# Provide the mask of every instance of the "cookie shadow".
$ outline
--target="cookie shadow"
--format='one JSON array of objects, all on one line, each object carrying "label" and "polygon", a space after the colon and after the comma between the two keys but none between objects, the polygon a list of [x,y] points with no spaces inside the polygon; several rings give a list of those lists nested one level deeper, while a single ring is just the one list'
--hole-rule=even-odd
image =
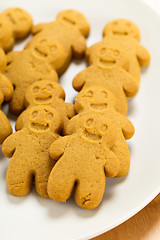
[{"label": "cookie shadow", "polygon": [[68,213],[68,211],[70,211],[67,205],[72,202],[72,199],[69,199],[66,203],[56,202],[51,199],[46,199],[41,197],[37,194],[35,189],[33,189],[32,193],[36,200],[40,206],[47,209],[48,216],[52,219],[56,219],[60,218]]},{"label": "cookie shadow", "polygon": [[135,114],[136,114],[136,109],[134,101],[134,98],[127,98],[128,106],[128,111],[127,116],[131,116]]},{"label": "cookie shadow", "polygon": [[125,181],[126,181],[128,174],[124,175],[126,176],[118,177],[110,178],[106,178],[106,186],[105,193],[103,197],[103,202],[106,202],[107,205],[107,201],[111,201],[111,199],[113,199],[115,197],[116,189],[117,186]]},{"label": "cookie shadow", "polygon": [[0,144],[0,162],[4,161],[6,158],[3,153],[2,150],[2,146]]}]

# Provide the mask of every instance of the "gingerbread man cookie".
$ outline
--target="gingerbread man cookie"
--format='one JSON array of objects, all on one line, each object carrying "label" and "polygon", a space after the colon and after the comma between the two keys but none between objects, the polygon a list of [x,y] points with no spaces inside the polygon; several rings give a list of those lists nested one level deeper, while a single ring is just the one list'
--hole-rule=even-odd
[{"label": "gingerbread man cookie", "polygon": [[103,31],[103,36],[106,41],[109,39],[113,42],[118,42],[124,50],[125,50],[129,60],[129,71],[135,79],[139,82],[140,80],[140,66],[143,67],[148,65],[150,61],[150,55],[147,49],[141,45],[139,43],[140,37],[140,33],[138,27],[132,22],[128,20],[124,19],[118,19],[108,23],[105,27]]},{"label": "gingerbread man cookie", "polygon": [[[30,85],[25,94],[25,105],[26,107],[30,107],[36,105],[47,105],[51,106],[59,111],[62,117],[64,122],[64,126],[65,126],[69,119],[73,117],[75,114],[74,106],[73,104],[64,102],[65,97],[65,93],[62,87],[57,83],[50,80],[42,80],[34,83]],[[18,118],[15,126],[16,130],[20,130],[22,128],[23,124],[23,119],[24,115],[29,111],[25,110],[21,114]]]},{"label": "gingerbread man cookie", "polygon": [[114,144],[116,137],[116,132],[113,124],[102,116],[93,113],[91,114],[85,114],[82,118],[78,118],[75,124],[74,133],[71,135],[62,137],[56,140],[50,147],[50,155],[53,160],[58,160],[50,174],[48,182],[48,195],[54,200],[64,202],[70,197],[75,186],[75,201],[81,208],[92,209],[98,206],[102,199],[105,187],[105,175],[111,177],[116,176],[119,171],[119,161],[114,153],[110,149]]},{"label": "gingerbread man cookie", "polygon": [[58,80],[57,72],[56,71],[64,61],[64,53],[63,48],[60,43],[56,40],[51,38],[48,40],[44,40],[36,43],[32,48],[21,51],[14,52],[10,52],[7,56],[7,60],[8,64],[6,69],[5,74],[11,81],[15,88],[14,94],[10,103],[10,110],[15,114],[20,114],[24,109],[24,98],[25,92],[29,85],[36,81],[44,79],[48,79],[57,82]]},{"label": "gingerbread man cookie", "polygon": [[[4,100],[5,101],[9,101],[11,98],[13,94],[13,87],[11,83],[7,77],[5,77],[1,72],[0,74],[0,108]],[[4,141],[6,137],[10,135],[12,132],[12,128],[10,123],[5,114],[0,110],[0,145]],[[0,71],[4,71],[6,66],[6,57],[4,52],[3,49],[0,49]]]},{"label": "gingerbread man cookie", "polygon": [[26,195],[30,192],[33,181],[35,182],[35,187],[37,192],[41,197],[48,198],[47,189],[47,185],[49,174],[55,163],[55,161],[49,157],[49,148],[52,143],[58,138],[62,130],[63,125],[63,121],[58,111],[50,106],[35,106],[30,108],[27,115],[25,115],[24,123],[24,127],[19,131],[14,133],[7,138],[4,142],[2,146],[2,150],[6,157],[11,158],[7,172],[7,186],[10,193],[16,196],[22,196]]},{"label": "gingerbread man cookie", "polygon": [[15,42],[15,40],[24,38],[25,37],[30,33],[32,25],[32,18],[27,12],[22,9],[18,8],[10,8],[8,9],[7,9],[0,14],[0,47],[2,47],[7,52],[11,50]]},{"label": "gingerbread man cookie", "polygon": [[79,12],[75,10],[64,10],[58,14],[57,18],[55,21],[48,23],[44,23],[33,26],[32,31],[34,35],[34,36],[27,45],[26,47],[29,48],[36,42],[39,38],[48,37],[48,38],[53,37],[59,41],[63,46],[65,49],[68,60],[70,62],[72,55],[76,58],[80,58],[84,55],[86,47],[86,42],[85,37],[87,37],[89,32],[89,26],[88,22],[84,16],[84,15]]},{"label": "gingerbread man cookie", "polygon": [[75,109],[78,114],[70,120],[65,129],[65,134],[72,134],[74,131],[74,127],[76,122],[79,118],[83,117],[84,114],[93,112],[99,114],[99,116],[103,116],[106,120],[108,120],[115,124],[117,136],[116,134],[116,140],[114,144],[111,149],[115,154],[119,160],[120,162],[120,169],[117,175],[119,177],[120,177],[128,173],[129,168],[130,164],[130,155],[126,140],[126,139],[130,139],[133,135],[135,130],[134,131],[134,127],[130,121],[126,117],[115,110],[116,108],[116,99],[114,95],[108,90],[103,87],[99,86],[92,86],[82,90],[77,96],[75,100]]},{"label": "gingerbread man cookie", "polygon": [[105,41],[101,41],[87,49],[86,55],[91,65],[87,68],[78,74],[73,80],[73,86],[75,90],[79,91],[83,88],[90,86],[97,85],[103,86],[108,89],[114,94],[117,99],[117,111],[125,115],[127,114],[127,101],[126,97],[133,97],[137,92],[139,88],[139,84],[137,82],[130,73],[127,72],[128,68],[128,59],[123,49],[117,44],[111,42],[113,41],[107,42],[109,43],[107,46]]}]

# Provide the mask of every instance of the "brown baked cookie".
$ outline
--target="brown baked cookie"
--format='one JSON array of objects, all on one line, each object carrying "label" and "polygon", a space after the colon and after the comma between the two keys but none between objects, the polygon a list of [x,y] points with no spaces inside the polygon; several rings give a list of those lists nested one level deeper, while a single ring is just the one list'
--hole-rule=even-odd
[{"label": "brown baked cookie", "polygon": [[110,121],[106,120],[103,116],[99,116],[99,114],[92,113],[83,115],[83,117],[77,119],[74,130],[75,130],[73,134],[69,136],[65,136],[60,138],[53,143],[50,148],[50,155],[53,160],[58,160],[50,174],[48,182],[48,195],[54,200],[64,202],[70,197],[75,186],[75,201],[81,208],[92,209],[98,206],[102,199],[105,188],[105,175],[111,177],[116,176],[119,171],[119,161],[114,153],[110,149],[114,144],[116,137],[116,133],[114,125]]},{"label": "brown baked cookie", "polygon": [[55,163],[55,161],[49,157],[49,148],[51,144],[58,138],[63,126],[63,121],[57,110],[49,106],[35,106],[28,109],[28,113],[29,114],[25,115],[24,126],[20,131],[14,133],[7,138],[4,142],[2,146],[2,150],[6,157],[11,158],[7,172],[7,186],[10,193],[16,196],[22,196],[26,195],[30,192],[33,181],[35,182],[35,187],[37,192],[41,197],[48,198],[47,189],[48,176]]},{"label": "brown baked cookie", "polygon": [[[57,83],[50,80],[42,80],[34,83],[30,85],[25,94],[25,105],[26,107],[30,107],[36,105],[47,105],[52,107],[58,110],[60,113],[62,117],[64,122],[64,126],[65,126],[69,119],[73,117],[75,114],[74,106],[73,104],[64,102],[65,97],[65,93],[62,87]],[[18,118],[15,126],[16,130],[20,130],[23,126],[23,118],[25,119],[24,115],[28,113],[25,109]]]},{"label": "brown baked cookie", "polygon": [[[0,75],[0,109],[3,101],[8,101],[11,99],[13,92],[13,87],[11,83],[7,77],[5,77],[1,72]],[[12,133],[12,129],[11,125],[9,121],[3,112],[0,110],[0,143],[1,145],[4,140],[4,139]],[[6,57],[3,50],[1,48],[0,51],[0,71],[4,70],[6,66]]]},{"label": "brown baked cookie", "polygon": [[79,91],[84,88],[91,86],[96,85],[102,86],[110,90],[114,94],[117,99],[117,106],[116,110],[125,116],[127,113],[127,101],[126,97],[133,97],[137,92],[139,88],[139,84],[135,80],[131,74],[127,72],[128,68],[128,59],[125,53],[119,45],[108,41],[107,46],[105,40],[95,44],[86,50],[86,55],[88,60],[91,65],[87,68],[78,74],[73,80],[73,86],[75,90]]},{"label": "brown baked cookie", "polygon": [[31,45],[29,41],[28,45],[29,47],[26,46],[25,49],[32,49],[32,54],[33,54],[35,58],[41,59],[41,60],[49,62],[49,63],[53,69],[54,68],[58,74],[59,75],[61,75],[67,68],[70,62],[70,60],[67,55],[65,49],[59,40],[58,40],[53,36],[42,36],[40,35],[37,39],[33,38],[32,44]]},{"label": "brown baked cookie", "polygon": [[88,113],[88,114],[93,112],[99,115],[98,120],[101,115],[106,119],[106,122],[111,121],[115,126],[117,135],[116,136],[116,140],[114,144],[111,149],[117,157],[120,163],[120,169],[117,176],[120,177],[128,173],[129,168],[130,164],[130,155],[126,140],[132,137],[134,133],[134,127],[130,121],[123,115],[116,111],[116,99],[112,93],[108,90],[101,86],[92,86],[82,90],[77,96],[75,100],[75,109],[78,114],[70,120],[65,129],[65,135],[72,134],[75,130],[75,124],[78,118],[82,118],[84,114]]},{"label": "brown baked cookie", "polygon": [[124,19],[118,19],[110,22],[106,25],[103,31],[103,35],[105,40],[109,39],[114,43],[118,42],[124,50],[125,50],[128,57],[129,63],[129,71],[135,79],[139,82],[140,80],[140,66],[143,67],[148,65],[150,61],[150,55],[147,49],[141,45],[140,45],[138,41],[140,40],[140,33],[138,27],[132,22],[128,20]]},{"label": "brown baked cookie", "polygon": [[[27,45],[26,48],[29,48],[39,40],[39,38],[48,38],[53,37],[59,41],[61,43],[65,50],[68,63],[68,65],[71,60],[72,56],[76,58],[80,58],[85,55],[84,54],[86,49],[86,42],[85,37],[87,37],[89,32],[89,24],[84,15],[79,12],[75,10],[66,10],[59,13],[56,20],[52,22],[48,23],[44,23],[33,26],[32,31],[34,35],[34,36]],[[64,71],[66,69],[61,69]]]},{"label": "brown baked cookie", "polygon": [[15,40],[24,38],[25,37],[30,33],[32,25],[32,18],[27,12],[22,9],[18,8],[8,8],[0,14],[0,47],[1,47],[6,51],[10,51],[12,48],[15,42]]},{"label": "brown baked cookie", "polygon": [[[24,97],[26,89],[34,82],[44,79],[48,79],[57,82],[58,80],[57,72],[54,68],[55,64],[53,62],[58,64],[59,61],[63,60],[64,53],[57,40],[53,39],[49,41],[50,50],[46,53],[40,53],[36,45],[32,48],[21,51],[14,52],[10,52],[7,56],[7,66],[6,70],[4,74],[10,79],[15,88],[14,94],[10,103],[10,110],[15,114],[20,114],[24,109]],[[47,47],[49,42],[46,42],[46,49]],[[57,47],[57,49],[54,48],[55,44]],[[38,46],[38,41],[37,44]]]}]

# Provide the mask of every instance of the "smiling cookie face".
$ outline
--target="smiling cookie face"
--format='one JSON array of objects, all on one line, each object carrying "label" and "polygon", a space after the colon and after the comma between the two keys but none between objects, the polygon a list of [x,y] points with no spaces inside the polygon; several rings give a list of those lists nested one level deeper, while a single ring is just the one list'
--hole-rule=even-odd
[{"label": "smiling cookie face", "polygon": [[118,47],[110,42],[106,42],[105,40],[93,45],[89,48],[87,49],[86,54],[87,57],[90,63],[90,64],[94,64],[100,68],[101,69],[111,69],[117,67],[122,67],[126,69],[128,69],[128,59],[126,54],[119,45]]},{"label": "smiling cookie face", "polygon": [[116,106],[116,99],[114,95],[108,90],[107,89],[100,86],[96,86],[96,85],[84,89],[78,94],[75,100],[75,108],[77,112],[80,112],[82,110],[87,111],[89,110],[95,112],[103,112],[107,110],[109,106],[115,108]]},{"label": "smiling cookie face", "polygon": [[67,22],[67,23],[77,27],[79,30],[85,37],[88,36],[89,32],[89,24],[87,20],[84,16],[84,15],[77,11],[73,10],[67,10],[60,12],[57,17],[58,20],[61,20]]},{"label": "smiling cookie face", "polygon": [[55,70],[59,71],[65,64],[66,58],[66,54],[64,49],[61,43],[57,40],[53,38],[49,37],[38,37],[38,39],[37,39],[30,44],[30,48],[32,53],[32,56],[36,59],[43,62],[43,61],[47,61]]},{"label": "smiling cookie face", "polygon": [[115,129],[113,124],[107,120],[106,119],[106,118],[98,114],[94,113],[88,113],[90,114],[86,114],[80,117],[77,122],[75,128],[77,133],[79,133],[82,139],[84,139],[86,142],[98,144],[100,143],[109,144],[113,143],[114,140],[115,142],[115,133],[116,135]]},{"label": "smiling cookie face", "polygon": [[92,142],[98,143],[102,140],[103,136],[107,131],[108,125],[107,127],[106,123],[100,122],[95,119],[96,118],[90,117],[86,117],[83,121],[83,126],[82,130],[81,137],[87,141]]},{"label": "smiling cookie face", "polygon": [[54,133],[55,132],[59,131],[63,126],[63,123],[59,113],[57,110],[49,106],[36,106],[29,108],[27,114],[25,114],[23,121],[24,122],[24,126],[26,127],[32,132],[36,134],[46,133],[50,131]]},{"label": "smiling cookie face", "polygon": [[117,19],[107,24],[104,29],[103,34],[104,38],[106,36],[111,36],[122,37],[129,36],[134,38],[138,40],[140,40],[140,33],[138,27],[132,22],[128,20],[122,19]]},{"label": "smiling cookie face", "polygon": [[42,81],[38,81],[29,86],[29,87],[26,92],[25,97],[25,105],[27,106],[31,104],[36,105],[51,105],[55,98],[60,98],[65,99],[65,93],[63,89],[59,84],[49,80],[40,80]]}]

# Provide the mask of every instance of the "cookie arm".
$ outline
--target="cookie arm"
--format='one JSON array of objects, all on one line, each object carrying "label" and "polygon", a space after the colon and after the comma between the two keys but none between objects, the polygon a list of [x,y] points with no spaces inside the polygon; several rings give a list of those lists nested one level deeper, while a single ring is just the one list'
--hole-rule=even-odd
[{"label": "cookie arm", "polygon": [[22,129],[23,127],[23,119],[27,112],[26,111],[26,110],[22,112],[17,119],[16,122],[15,126],[15,130],[18,131]]},{"label": "cookie arm", "polygon": [[119,120],[121,124],[122,131],[125,138],[125,139],[129,139],[134,135],[135,131],[135,129],[132,123],[128,118],[121,114],[117,112],[117,117]]},{"label": "cookie arm", "polygon": [[52,143],[49,150],[50,156],[53,160],[58,160],[63,154],[68,143],[69,142],[70,136],[66,136],[62,137],[59,137],[56,141]]},{"label": "cookie arm", "polygon": [[83,57],[85,53],[86,47],[86,41],[84,37],[80,34],[81,35],[79,35],[75,38],[73,40],[72,48],[73,52],[73,56],[78,59]]},{"label": "cookie arm", "polygon": [[147,49],[138,43],[137,46],[136,53],[140,66],[141,66],[143,67],[148,65],[150,61],[150,55]]},{"label": "cookie arm", "polygon": [[108,149],[107,153],[106,154],[106,159],[107,159],[104,167],[105,171],[106,178],[107,177],[115,177],[118,173],[120,169],[120,164],[119,160],[115,154],[110,150]]},{"label": "cookie arm", "polygon": [[139,85],[138,81],[135,80],[130,73],[129,73],[124,70],[122,70],[123,77],[122,75],[123,81],[123,88],[127,97],[131,97],[135,96],[139,89]]},{"label": "cookie arm", "polygon": [[64,128],[64,134],[66,135],[70,135],[74,132],[74,128],[78,118],[78,115],[75,116],[71,119],[70,119]]},{"label": "cookie arm", "polygon": [[41,23],[33,26],[32,27],[31,31],[33,35],[34,35],[42,31],[47,24],[48,23]]},{"label": "cookie arm", "polygon": [[7,65],[13,61],[14,61],[17,56],[21,54],[21,51],[12,51],[8,53],[6,57],[7,57]]},{"label": "cookie arm", "polygon": [[13,87],[10,81],[5,75],[1,74],[0,75],[0,89],[4,95],[4,100],[6,101],[10,100],[13,94]]},{"label": "cookie arm", "polygon": [[19,142],[21,140],[19,139],[18,139],[19,133],[20,132],[16,132],[12,134],[8,137],[7,137],[3,143],[2,147],[2,151],[6,157],[11,158],[14,153],[14,152],[16,148],[17,142],[17,138],[18,140]]},{"label": "cookie arm", "polygon": [[69,103],[65,103],[65,106],[67,113],[68,118],[71,119],[74,115],[75,117],[75,109],[74,104]]},{"label": "cookie arm", "polygon": [[75,90],[79,92],[82,88],[85,83],[86,79],[86,73],[87,69],[84,70],[78,74],[77,74],[73,80],[72,85]]}]

